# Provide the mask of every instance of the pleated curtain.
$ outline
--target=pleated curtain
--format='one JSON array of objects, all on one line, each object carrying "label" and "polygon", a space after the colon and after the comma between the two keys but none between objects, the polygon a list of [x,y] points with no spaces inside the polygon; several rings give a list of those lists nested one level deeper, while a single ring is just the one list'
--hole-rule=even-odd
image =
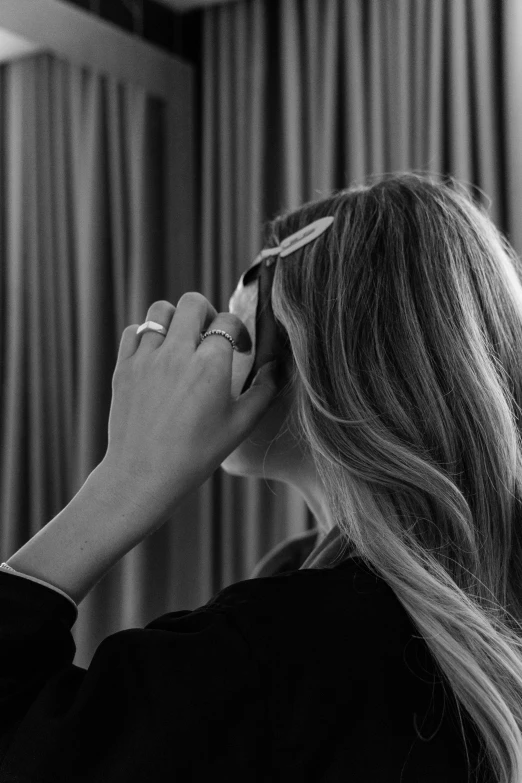
[{"label": "pleated curtain", "polygon": [[[62,60],[50,53],[18,59],[0,68],[1,187],[0,212],[0,424],[0,557],[4,561],[67,505],[106,452],[113,376],[121,334],[126,325],[143,321],[152,302],[159,299],[177,300],[183,291],[169,290],[166,241],[165,105],[138,86],[123,83]],[[143,542],[120,561],[80,604],[79,617],[72,631],[78,648],[74,663],[86,666],[102,638],[120,629],[143,624],[166,609],[173,594],[185,602],[189,596],[168,580],[180,576],[177,560],[183,561],[183,547],[195,550],[193,541],[169,542],[169,535],[180,535],[179,526],[169,526]]]},{"label": "pleated curtain", "polygon": [[[516,0],[261,0],[244,0],[204,10],[201,84],[198,231],[194,281],[219,312],[225,310],[238,279],[261,248],[263,222],[285,210],[361,180],[369,174],[416,169],[452,174],[468,184],[475,196],[489,204],[491,216],[521,253],[522,143],[521,54],[522,13]],[[126,323],[141,321],[154,298],[176,302],[182,292],[166,288],[162,271],[162,212],[156,184],[162,179],[155,138],[161,111],[131,86],[109,86],[48,56],[2,68],[3,104],[15,103],[2,122],[11,135],[9,155],[2,137],[2,201],[9,204],[8,226],[2,209],[2,237],[13,236],[10,249],[2,248],[0,351],[2,394],[0,401],[2,434],[0,558],[6,559],[67,503],[103,455],[117,342]],[[96,647],[110,632],[142,625],[163,612],[196,608],[229,583],[249,578],[257,562],[279,542],[312,528],[316,523],[302,498],[293,488],[272,480],[232,477],[219,470],[198,491],[188,513],[181,515],[130,552],[83,601],[74,631],[78,665],[88,665]],[[34,96],[18,105],[12,88],[17,79],[32,85]],[[52,108],[44,118],[38,111],[46,89]],[[41,150],[52,149],[54,169],[44,168]],[[34,235],[35,214],[45,217],[46,229]]]}]

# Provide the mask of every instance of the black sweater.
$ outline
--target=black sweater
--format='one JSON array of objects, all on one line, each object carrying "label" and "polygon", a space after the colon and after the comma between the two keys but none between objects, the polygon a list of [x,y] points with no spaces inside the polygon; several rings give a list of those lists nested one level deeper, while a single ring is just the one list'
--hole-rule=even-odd
[{"label": "black sweater", "polygon": [[[70,630],[75,621],[75,609],[63,596],[40,584],[0,571],[0,782],[5,783],[172,783],[208,781],[342,783],[468,783],[466,754],[453,698],[445,689],[427,647],[392,590],[358,558],[348,559],[333,568],[294,570],[239,582],[221,591],[201,608],[164,614],[143,627],[113,633],[99,645],[87,670],[72,664],[76,649]],[[470,761],[470,782],[481,780],[475,770],[479,748],[476,736],[462,711]]]}]

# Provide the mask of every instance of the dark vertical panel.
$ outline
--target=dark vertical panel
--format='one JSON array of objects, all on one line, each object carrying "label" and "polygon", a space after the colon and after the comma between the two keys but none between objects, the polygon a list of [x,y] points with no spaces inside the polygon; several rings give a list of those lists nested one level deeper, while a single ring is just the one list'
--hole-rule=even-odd
[{"label": "dark vertical panel", "polygon": [[[500,98],[495,105],[496,112],[494,118],[496,129],[496,142],[498,146],[498,157],[500,168],[498,181],[504,184],[507,180],[507,153],[506,148],[508,135],[507,131],[506,92],[506,81],[504,53],[505,46],[504,16],[501,3],[491,2],[489,6],[491,14],[491,37],[493,49],[494,76]],[[496,195],[498,206],[498,212],[497,225],[505,235],[508,231],[508,188],[500,187]]]},{"label": "dark vertical panel", "polygon": [[[5,109],[6,101],[6,69],[4,65],[0,65],[0,323],[4,322],[4,315],[6,311],[6,288],[7,284],[6,275],[6,223],[5,216],[6,194],[6,113]],[[6,349],[5,342],[4,330],[0,328],[0,410],[4,410],[4,390],[5,368],[4,358]],[[3,423],[0,419],[0,453],[2,453],[2,445],[4,429]]]},{"label": "dark vertical panel", "polygon": [[104,19],[127,31],[132,33],[180,58],[195,62],[200,60],[201,42],[201,20],[203,11],[199,9],[185,13],[177,13],[162,3],[155,0],[64,0]]}]

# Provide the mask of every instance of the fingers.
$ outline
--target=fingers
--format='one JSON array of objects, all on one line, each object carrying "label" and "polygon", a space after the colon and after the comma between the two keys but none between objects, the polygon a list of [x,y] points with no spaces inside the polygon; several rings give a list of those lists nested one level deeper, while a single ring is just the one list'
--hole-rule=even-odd
[{"label": "fingers", "polygon": [[[191,340],[198,347],[201,340],[201,334],[210,329],[215,329],[225,331],[233,338],[237,345],[237,349],[242,352],[249,352],[253,346],[248,330],[239,317],[227,312],[218,313],[208,300],[198,292],[186,292],[179,300],[173,320],[173,327],[177,339],[184,339]],[[201,345],[201,351],[210,349],[212,353],[231,349],[226,346],[228,341],[219,335],[209,335]],[[218,341],[224,344],[218,346]]]},{"label": "fingers", "polygon": [[[131,324],[125,328],[119,345],[118,361],[128,358],[142,346],[149,350],[159,348],[174,339],[178,345],[184,342],[189,343],[193,351],[201,344],[201,334],[212,328],[224,331],[231,335],[237,345],[239,351],[247,353],[252,349],[252,343],[249,332],[240,318],[230,313],[219,313],[206,298],[198,292],[186,292],[179,300],[177,307],[165,300],[156,301],[148,309],[145,321],[153,321],[162,325],[168,330],[166,336],[150,331],[136,335],[139,324]],[[202,347],[208,342],[213,352],[227,349],[227,340],[218,335],[211,335],[202,342]]]},{"label": "fingers", "polygon": [[[123,360],[128,358],[137,352],[141,346],[145,346],[147,350],[160,348],[166,338],[162,335],[158,333],[148,331],[137,334],[137,329],[142,324],[131,324],[124,329],[120,343],[117,361],[118,364]],[[165,300],[160,300],[155,302],[149,307],[145,321],[153,321],[167,328],[167,334],[171,324],[173,315],[176,309],[173,304]]]},{"label": "fingers", "polygon": [[[165,300],[160,300],[155,302],[149,307],[145,321],[153,321],[165,327],[168,333],[176,308],[173,304]],[[165,342],[165,336],[153,331],[148,331],[138,335],[139,345],[149,349],[157,349]]]},{"label": "fingers", "polygon": [[124,329],[120,342],[117,359],[116,369],[118,368],[123,360],[128,358],[135,353],[140,342],[141,336],[136,334],[138,328],[140,324],[131,324]]}]

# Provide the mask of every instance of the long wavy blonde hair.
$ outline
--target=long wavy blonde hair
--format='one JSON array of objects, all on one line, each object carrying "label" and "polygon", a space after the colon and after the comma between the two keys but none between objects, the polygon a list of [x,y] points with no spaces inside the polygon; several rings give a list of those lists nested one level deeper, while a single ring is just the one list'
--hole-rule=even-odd
[{"label": "long wavy blonde hair", "polygon": [[265,225],[265,247],[270,247],[321,216],[335,216],[334,224],[321,237],[277,264],[272,294],[273,314],[288,342],[289,382],[296,394],[289,425],[309,450],[328,495],[333,520],[356,553],[389,584],[427,644],[456,698],[462,731],[462,706],[477,728],[485,758],[499,783],[519,783],[522,779],[522,484],[521,404],[522,400],[522,263],[512,247],[492,221],[486,208],[453,177],[417,171],[382,175],[280,215]]}]

